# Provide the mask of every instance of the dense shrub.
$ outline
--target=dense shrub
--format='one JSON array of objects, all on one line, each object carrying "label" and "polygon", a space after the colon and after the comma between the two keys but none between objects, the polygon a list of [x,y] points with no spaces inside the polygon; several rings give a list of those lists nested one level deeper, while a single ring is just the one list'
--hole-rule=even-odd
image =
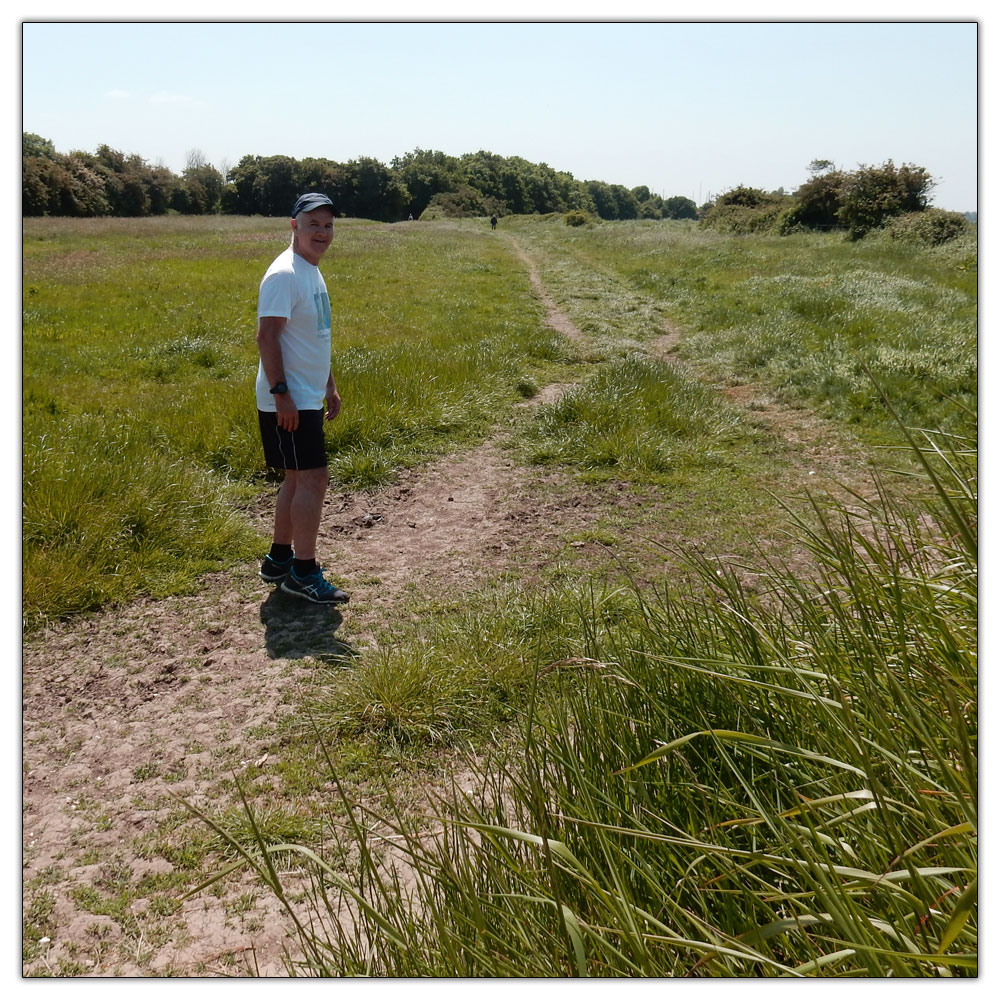
[{"label": "dense shrub", "polygon": [[906,213],[920,212],[927,208],[929,193],[934,183],[924,168],[906,164],[897,169],[890,159],[880,167],[864,166],[845,177],[841,193],[841,204],[837,215],[847,227],[850,238],[856,239],[881,226],[890,218]]},{"label": "dense shrub", "polygon": [[720,195],[710,207],[703,213],[701,223],[703,227],[726,233],[740,235],[773,231],[780,225],[783,215],[793,203],[791,198],[782,194],[765,192],[759,189],[741,185]]},{"label": "dense shrub", "polygon": [[456,190],[436,193],[430,200],[426,208],[420,215],[421,220],[440,218],[475,217],[506,214],[506,204],[485,196],[479,191],[467,184],[461,184]]},{"label": "dense shrub", "polygon": [[[858,239],[897,217],[926,211],[933,180],[924,168],[906,164],[898,168],[890,160],[881,166],[862,166],[855,172],[833,170],[814,176],[797,190],[792,199],[779,192],[767,193],[760,189],[741,185],[722,194],[702,211],[702,226],[723,232],[739,234],[773,231],[785,235],[805,229],[827,229],[845,227],[850,239]],[[899,238],[936,245],[962,233],[961,217],[954,213],[943,213],[956,218],[935,217],[922,224],[903,223]]]},{"label": "dense shrub", "polygon": [[673,196],[663,201],[662,217],[666,219],[696,219],[698,215],[697,207],[694,201],[684,196]]},{"label": "dense shrub", "polygon": [[738,204],[715,204],[704,216],[701,222],[703,227],[726,233],[738,235],[769,232],[778,229],[788,205],[786,198],[754,206]]},{"label": "dense shrub", "polygon": [[730,205],[753,208],[772,203],[774,198],[760,189],[740,185],[719,196],[715,204],[720,207]]},{"label": "dense shrub", "polygon": [[888,235],[895,240],[908,243],[936,246],[949,242],[971,231],[971,225],[962,214],[933,208],[920,212],[909,213],[895,217],[885,227]]},{"label": "dense shrub", "polygon": [[841,192],[844,182],[844,174],[839,171],[832,171],[812,178],[795,192],[796,203],[792,209],[788,211],[782,221],[781,231],[784,233],[803,228],[812,229],[833,228],[841,224],[839,214],[841,203]]},{"label": "dense shrub", "polygon": [[588,213],[578,210],[573,210],[564,214],[564,218],[566,225],[577,227],[585,225],[592,220]]}]

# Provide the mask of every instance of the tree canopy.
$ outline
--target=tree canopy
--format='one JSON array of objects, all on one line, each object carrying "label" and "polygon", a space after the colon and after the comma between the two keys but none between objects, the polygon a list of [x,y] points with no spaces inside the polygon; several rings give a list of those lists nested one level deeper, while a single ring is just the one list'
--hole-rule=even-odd
[{"label": "tree canopy", "polygon": [[830,159],[815,159],[806,167],[810,178],[792,195],[739,184],[700,208],[685,196],[662,197],[643,184],[630,189],[600,180],[579,180],[548,165],[482,150],[457,156],[419,147],[385,164],[369,156],[342,163],[327,158],[246,155],[224,172],[207,162],[200,150],[190,150],[182,174],[104,145],[91,152],[58,153],[50,140],[26,131],[22,135],[22,213],[26,216],[147,216],[167,213],[284,216],[301,192],[316,189],[330,195],[338,215],[386,221],[425,217],[568,213],[605,220],[701,219],[703,225],[735,232],[769,231],[788,232],[804,228],[842,228],[855,239],[902,214],[925,211],[934,182],[925,169],[908,163],[897,168],[892,161],[848,172],[836,168]]},{"label": "tree canopy", "polygon": [[507,157],[483,150],[455,157],[436,150],[416,149],[393,159],[388,166],[373,158],[363,157],[343,163],[323,158],[246,155],[223,175],[196,150],[189,152],[187,166],[179,177],[163,166],[152,166],[136,154],[126,154],[102,144],[95,153],[58,153],[49,139],[23,132],[22,155],[22,210],[24,215],[154,215],[172,211],[194,214],[216,213],[282,216],[303,190],[322,190],[331,197],[339,214],[390,222],[425,213],[440,215],[522,214],[583,211],[604,219],[664,218],[664,201],[644,186],[630,191],[620,185],[577,180],[570,173],[514,156]]}]

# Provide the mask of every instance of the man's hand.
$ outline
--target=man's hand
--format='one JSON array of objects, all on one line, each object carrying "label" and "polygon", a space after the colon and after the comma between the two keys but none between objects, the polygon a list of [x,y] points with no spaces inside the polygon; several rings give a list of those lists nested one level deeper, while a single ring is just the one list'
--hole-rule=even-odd
[{"label": "man's hand", "polygon": [[295,403],[287,392],[283,394],[275,394],[274,398],[276,407],[277,421],[280,428],[290,432],[297,430],[299,423],[299,414]]},{"label": "man's hand", "polygon": [[339,414],[341,407],[341,398],[335,387],[328,386],[326,392],[326,421],[334,420]]}]

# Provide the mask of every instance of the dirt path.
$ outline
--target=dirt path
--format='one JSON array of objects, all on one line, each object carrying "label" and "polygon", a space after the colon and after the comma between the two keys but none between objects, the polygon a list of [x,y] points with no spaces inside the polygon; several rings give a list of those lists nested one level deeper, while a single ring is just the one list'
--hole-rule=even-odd
[{"label": "dirt path", "polygon": [[[26,975],[230,975],[250,959],[263,974],[283,975],[282,950],[293,945],[276,902],[247,883],[230,884],[219,894],[207,892],[177,907],[175,874],[190,827],[175,795],[212,812],[233,798],[228,775],[265,770],[274,751],[266,741],[275,721],[291,710],[310,679],[313,665],[373,643],[377,626],[393,617],[408,592],[461,594],[495,574],[524,533],[555,540],[571,521],[585,522],[592,503],[567,479],[557,499],[539,499],[539,474],[520,469],[495,440],[402,474],[395,485],[375,493],[329,495],[318,547],[332,577],[350,589],[353,602],[341,611],[307,604],[260,583],[256,563],[207,577],[198,594],[159,601],[146,600],[50,629],[27,643],[23,653],[23,857]],[[552,326],[569,337],[583,337],[544,293],[530,260],[526,259]],[[272,505],[265,501],[253,516],[266,531]],[[566,386],[548,386],[531,404],[549,402]]]}]

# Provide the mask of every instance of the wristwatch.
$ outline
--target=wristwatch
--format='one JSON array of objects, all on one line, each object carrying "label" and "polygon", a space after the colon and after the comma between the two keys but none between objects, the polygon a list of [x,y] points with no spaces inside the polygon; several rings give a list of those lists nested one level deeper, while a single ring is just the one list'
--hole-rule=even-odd
[{"label": "wristwatch", "polygon": [[288,386],[284,381],[280,381],[270,388],[270,393],[276,395],[282,395],[288,393]]}]

